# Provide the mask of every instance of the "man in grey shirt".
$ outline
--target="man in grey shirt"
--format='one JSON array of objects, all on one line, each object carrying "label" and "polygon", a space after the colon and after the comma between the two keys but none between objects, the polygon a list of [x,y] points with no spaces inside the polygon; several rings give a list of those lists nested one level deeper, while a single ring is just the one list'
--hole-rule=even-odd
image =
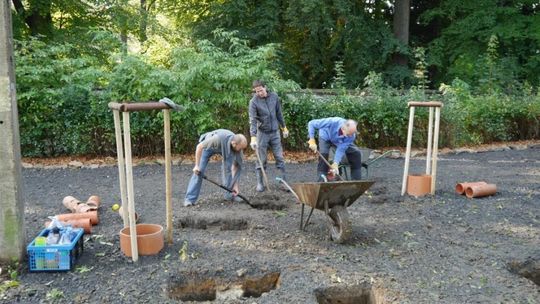
[{"label": "man in grey shirt", "polygon": [[244,135],[240,134],[235,134],[229,130],[221,129],[202,134],[199,139],[199,143],[196,148],[195,161],[195,165],[193,169],[193,174],[189,183],[184,202],[184,206],[190,206],[195,204],[199,196],[202,183],[202,176],[204,175],[208,162],[213,155],[218,154],[223,157],[222,164],[222,177],[223,183],[227,188],[232,189],[234,193],[225,193],[225,200],[231,200],[239,203],[241,199],[235,195],[240,192],[238,184],[240,175],[242,168],[243,151],[247,146],[247,141]]},{"label": "man in grey shirt", "polygon": [[[285,179],[285,164],[279,129],[281,127],[283,134],[283,138],[287,138],[289,134],[284,121],[280,102],[279,98],[275,92],[268,92],[264,82],[260,80],[255,80],[252,85],[255,92],[249,104],[249,116],[251,141],[250,145],[252,149],[257,151],[265,170],[266,169],[267,159],[267,151],[270,146],[276,162],[276,167],[281,173],[281,178]],[[256,189],[259,193],[265,190],[260,165],[258,162],[256,165],[257,185]]]}]

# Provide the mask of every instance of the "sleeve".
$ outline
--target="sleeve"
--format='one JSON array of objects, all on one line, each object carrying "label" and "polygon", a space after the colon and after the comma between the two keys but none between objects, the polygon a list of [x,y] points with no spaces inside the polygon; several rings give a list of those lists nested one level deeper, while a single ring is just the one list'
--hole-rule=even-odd
[{"label": "sleeve", "polygon": [[346,151],[351,144],[355,142],[356,136],[353,136],[353,137],[346,141],[342,143],[337,146],[333,162],[340,163]]},{"label": "sleeve", "polygon": [[330,119],[325,118],[323,119],[317,119],[309,121],[308,126],[308,134],[309,138],[314,138],[315,133],[315,129],[316,130],[327,127],[331,125],[331,123]]},{"label": "sleeve", "polygon": [[276,106],[276,117],[281,128],[284,128],[286,125],[283,116],[282,112],[281,101],[279,97],[277,97]]},{"label": "sleeve", "polygon": [[338,163],[338,165],[341,161],[349,145],[349,143],[343,143],[339,145],[338,145],[336,149],[336,151],[333,162]]},{"label": "sleeve", "polygon": [[209,135],[205,137],[205,139],[201,142],[200,143],[203,147],[205,149],[211,148],[215,148],[219,146],[220,140],[219,141],[219,136],[215,136],[214,134],[209,134]]},{"label": "sleeve", "polygon": [[248,111],[249,115],[250,131],[250,136],[256,136],[257,132],[257,111],[255,103],[255,97],[253,97],[250,101],[249,105],[249,109]]},{"label": "sleeve", "polygon": [[[234,184],[238,182],[242,171],[243,157],[243,152],[238,152],[240,153],[235,153],[230,155],[228,159],[223,161],[223,183],[227,188],[232,189]],[[237,164],[237,172],[233,177],[232,173],[232,168],[231,168],[233,164]]]}]

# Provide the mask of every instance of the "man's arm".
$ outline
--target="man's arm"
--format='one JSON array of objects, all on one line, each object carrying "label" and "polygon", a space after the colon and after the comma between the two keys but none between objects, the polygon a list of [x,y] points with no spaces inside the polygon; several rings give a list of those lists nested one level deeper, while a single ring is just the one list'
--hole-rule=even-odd
[{"label": "man's arm", "polygon": [[252,137],[256,136],[257,132],[257,111],[255,103],[255,97],[253,97],[250,101],[248,110],[250,127],[250,134]]},{"label": "man's arm", "polygon": [[202,154],[203,147],[203,143],[199,143],[196,147],[195,160],[195,167],[193,168],[193,172],[198,175],[200,171],[200,167],[199,167]]},{"label": "man's arm", "polygon": [[322,118],[324,119],[315,119],[308,122],[308,134],[310,139],[314,139],[315,137],[315,131],[329,126],[331,125],[331,120],[327,118]]},{"label": "man's arm", "polygon": [[282,112],[281,101],[279,97],[277,98],[276,107],[276,117],[278,121],[279,125],[282,129],[286,128],[286,125],[283,116]]},{"label": "man's arm", "polygon": [[356,137],[357,136],[354,136],[349,138],[342,143],[337,146],[336,151],[333,162],[339,164],[345,154],[345,153],[348,148],[354,141]]}]

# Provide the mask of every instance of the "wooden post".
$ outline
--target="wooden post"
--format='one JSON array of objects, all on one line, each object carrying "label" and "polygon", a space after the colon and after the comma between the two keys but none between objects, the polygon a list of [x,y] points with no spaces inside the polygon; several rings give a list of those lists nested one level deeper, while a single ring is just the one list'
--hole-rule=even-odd
[{"label": "wooden post", "polygon": [[121,215],[123,220],[124,227],[128,227],[128,209],[126,195],[126,174],[125,167],[124,154],[122,140],[122,132],[120,122],[120,115],[118,110],[113,110],[114,123],[115,129],[115,133],[117,152],[117,156],[120,186],[122,213]]},{"label": "wooden post", "polygon": [[167,238],[168,244],[173,244],[173,238],[172,207],[172,189],[171,166],[171,145],[170,122],[170,109],[163,109],[164,121],[164,134],[165,156],[165,164],[166,186],[166,210],[167,232]]},{"label": "wooden post", "polygon": [[426,174],[430,175],[431,173],[431,160],[432,148],[433,128],[433,119],[434,109],[433,107],[429,107],[429,112],[428,133],[427,149],[426,158]]},{"label": "wooden post", "polygon": [[128,209],[130,233],[132,259],[134,262],[138,261],[138,254],[137,237],[134,198],[133,174],[132,169],[132,155],[131,151],[130,128],[130,116],[129,112],[123,112],[124,140],[126,169],[127,187]]},{"label": "wooden post", "polygon": [[405,194],[407,186],[407,178],[409,169],[409,165],[411,149],[412,141],[413,127],[414,117],[415,107],[411,105],[410,109],[409,122],[408,128],[407,143],[405,159],[405,163],[403,176],[402,189],[401,193],[402,197]]},{"label": "wooden post", "polygon": [[437,167],[438,147],[439,134],[440,116],[440,107],[435,108],[435,126],[433,144],[432,169],[431,172],[432,177],[431,182],[431,194],[433,195],[435,194],[436,176]]}]

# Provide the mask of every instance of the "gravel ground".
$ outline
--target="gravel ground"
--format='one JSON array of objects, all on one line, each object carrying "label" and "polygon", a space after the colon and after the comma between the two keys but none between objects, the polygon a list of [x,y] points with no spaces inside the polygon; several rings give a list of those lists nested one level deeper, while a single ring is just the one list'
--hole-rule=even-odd
[{"label": "gravel ground", "polygon": [[[93,194],[101,196],[100,222],[94,229],[94,235],[85,235],[84,252],[71,272],[29,273],[25,261],[18,279],[20,286],[6,290],[0,297],[2,303],[178,303],[183,301],[215,299],[212,303],[339,303],[407,303],[540,303],[540,146],[532,146],[527,149],[441,155],[438,164],[437,192],[434,197],[417,198],[400,196],[403,159],[383,159],[370,167],[370,179],[376,180],[373,187],[348,208],[352,224],[352,237],[346,244],[336,244],[330,240],[325,213],[316,209],[305,232],[299,230],[301,204],[297,204],[292,194],[277,189],[263,195],[255,193],[254,163],[249,161],[241,190],[256,204],[266,208],[252,208],[246,204],[225,202],[221,199],[223,191],[208,182],[204,184],[201,199],[197,206],[186,208],[181,206],[191,171],[191,165],[173,166],[174,241],[155,256],[142,256],[135,264],[120,251],[118,232],[123,228],[121,218],[109,208],[119,200],[117,167],[49,169],[23,169],[23,175],[27,240],[31,241],[43,227],[46,216],[66,212],[61,202],[64,196],[71,195],[84,200]],[[165,194],[164,167],[158,164],[136,165],[134,172],[136,210],[141,216],[141,222],[165,225]],[[483,180],[498,185],[497,195],[472,200],[455,194],[456,182]],[[288,165],[290,182],[313,181],[316,165],[312,162]],[[423,171],[425,160],[417,157],[411,161],[411,172]],[[207,174],[218,178],[220,163],[212,163]],[[270,169],[270,178],[276,173]]]}]

